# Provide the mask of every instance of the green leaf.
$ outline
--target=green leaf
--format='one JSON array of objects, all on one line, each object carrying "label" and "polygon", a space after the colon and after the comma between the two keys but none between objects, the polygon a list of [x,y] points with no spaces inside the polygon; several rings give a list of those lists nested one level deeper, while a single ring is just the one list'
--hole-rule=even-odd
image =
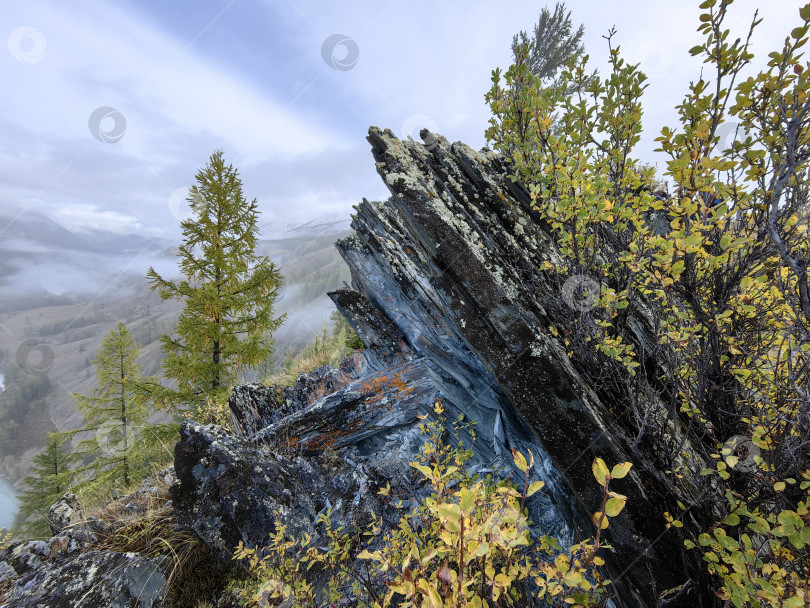
[{"label": "green leaf", "polygon": [[731,513],[724,518],[721,522],[722,524],[731,526],[735,526],[739,524],[740,520],[739,516],[735,513]]},{"label": "green leaf", "polygon": [[474,506],[479,493],[473,488],[462,488],[460,491],[460,508],[465,513],[470,513]]},{"label": "green leaf", "polygon": [[802,520],[796,512],[789,510],[784,510],[779,513],[777,517],[779,523],[785,526],[791,526],[797,528],[801,528],[803,524]]},{"label": "green leaf", "polygon": [[451,532],[458,532],[460,529],[461,510],[458,504],[453,504],[443,503],[438,506],[438,513],[446,529]]},{"label": "green leaf", "polygon": [[616,465],[612,468],[610,475],[611,479],[621,479],[625,477],[629,472],[633,465],[629,462],[624,462]]},{"label": "green leaf", "polygon": [[412,462],[409,464],[420,472],[428,479],[433,479],[433,474],[432,470],[428,467],[415,462]]},{"label": "green leaf", "polygon": [[520,470],[525,473],[528,469],[528,464],[525,457],[516,449],[512,447],[512,453],[515,464],[518,468]]},{"label": "green leaf", "polygon": [[592,469],[594,476],[599,484],[604,487],[607,481],[609,473],[606,465],[604,461],[600,458],[596,457],[592,464]]},{"label": "green leaf", "polygon": [[607,501],[606,505],[605,510],[606,515],[610,517],[615,517],[621,512],[624,507],[626,503],[626,496],[621,498],[611,498]]},{"label": "green leaf", "polygon": [[689,53],[693,56],[695,56],[699,54],[704,50],[704,46],[702,45],[698,45],[693,47],[689,50]]},{"label": "green leaf", "polygon": [[537,481],[530,484],[526,492],[527,497],[531,496],[541,489],[545,486],[545,481]]}]

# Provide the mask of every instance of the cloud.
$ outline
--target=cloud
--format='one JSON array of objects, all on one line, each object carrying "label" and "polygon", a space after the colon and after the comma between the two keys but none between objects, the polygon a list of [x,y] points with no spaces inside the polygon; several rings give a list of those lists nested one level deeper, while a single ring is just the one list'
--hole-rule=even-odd
[{"label": "cloud", "polygon": [[135,218],[130,215],[110,210],[102,210],[92,204],[69,203],[61,205],[51,213],[50,217],[66,228],[79,234],[92,230],[103,230],[123,234],[137,233],[143,225]]},{"label": "cloud", "polygon": [[[345,3],[206,0],[195,2],[122,2],[78,0],[65,4],[31,0],[5,5],[1,30],[7,38],[21,27],[34,28],[45,42],[32,63],[19,60],[20,53],[0,52],[0,68],[4,81],[3,111],[0,115],[0,200],[15,201],[72,225],[179,239],[179,223],[171,208],[172,193],[190,184],[214,148],[224,148],[227,159],[240,169],[247,196],[258,198],[265,222],[277,226],[294,225],[325,217],[347,217],[361,197],[382,198],[388,193],[376,174],[365,136],[369,125],[387,127],[402,135],[414,121],[434,125],[445,137],[481,147],[490,112],[484,101],[492,68],[509,66],[511,36],[522,28],[531,32],[541,7],[528,2],[508,5],[463,2],[370,2]],[[610,0],[600,3],[570,0],[574,22],[586,24],[586,47],[595,66],[606,72],[607,45],[602,36],[613,23],[619,29],[615,40],[629,59],[640,62],[652,77],[645,95],[644,135],[636,156],[663,165],[653,140],[663,126],[677,123],[674,107],[703,66],[687,52],[697,39],[698,8],[670,1]],[[753,39],[759,62],[778,45],[797,20],[796,7],[773,2]],[[87,120],[100,105],[114,108],[126,119],[126,130],[118,143],[103,143],[92,135]],[[322,56],[322,44],[335,33],[351,38],[360,54],[351,69],[334,69]],[[741,0],[733,5],[729,23],[742,36],[757,2]]]}]

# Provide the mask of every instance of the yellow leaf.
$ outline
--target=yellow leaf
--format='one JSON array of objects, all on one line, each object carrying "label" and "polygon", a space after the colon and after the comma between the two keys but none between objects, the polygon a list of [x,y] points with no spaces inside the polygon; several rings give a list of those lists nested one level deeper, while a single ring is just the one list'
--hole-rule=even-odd
[{"label": "yellow leaf", "polygon": [[529,467],[527,462],[524,456],[516,449],[512,447],[512,453],[515,464],[521,472],[526,472]]},{"label": "yellow leaf", "polygon": [[608,469],[605,463],[601,458],[598,457],[593,460],[592,469],[594,476],[599,484],[604,487],[609,478],[609,474]]},{"label": "yellow leaf", "polygon": [[626,501],[626,497],[619,498],[611,498],[607,501],[606,505],[605,510],[606,515],[610,517],[615,517],[621,512],[625,505]]},{"label": "yellow leaf", "polygon": [[608,517],[602,518],[602,513],[603,512],[599,511],[594,514],[593,518],[593,522],[595,526],[599,527],[601,519],[601,529],[605,529],[609,526],[609,521]]},{"label": "yellow leaf", "polygon": [[526,496],[531,496],[544,487],[545,483],[544,481],[536,481],[531,484],[527,489]]},{"label": "yellow leaf", "polygon": [[616,465],[612,468],[610,475],[612,479],[621,479],[625,477],[629,472],[633,465],[629,462],[624,462]]}]

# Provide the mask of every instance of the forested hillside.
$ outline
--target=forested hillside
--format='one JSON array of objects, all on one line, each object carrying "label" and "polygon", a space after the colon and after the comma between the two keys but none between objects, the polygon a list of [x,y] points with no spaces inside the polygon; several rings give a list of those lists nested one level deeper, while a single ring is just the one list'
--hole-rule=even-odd
[{"label": "forested hillside", "polygon": [[[109,296],[105,294],[20,295],[0,302],[0,372],[4,373],[5,390],[0,392],[0,414],[6,422],[0,430],[0,473],[13,482],[20,482],[27,472],[30,456],[44,447],[47,433],[75,428],[81,420],[70,393],[90,393],[95,381],[91,363],[105,333],[120,320],[126,324],[142,351],[138,360],[145,375],[159,374],[162,357],[158,342],[161,334],[172,333],[181,304],[174,301],[163,301],[149,289],[142,277],[127,275],[126,287]],[[279,311],[288,313],[293,321],[275,333],[275,358],[250,375],[271,373],[322,331],[334,307],[325,294],[348,280],[348,271],[332,244],[342,233],[309,235],[305,232],[288,238],[260,242],[260,250],[278,261],[285,281],[278,301]],[[17,363],[17,356],[31,351],[28,374]]]}]

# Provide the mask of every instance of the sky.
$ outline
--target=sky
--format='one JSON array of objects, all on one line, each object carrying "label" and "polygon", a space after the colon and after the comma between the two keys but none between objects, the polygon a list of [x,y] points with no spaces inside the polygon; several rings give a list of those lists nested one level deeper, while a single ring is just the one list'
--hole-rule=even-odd
[{"label": "sky", "polygon": [[[309,222],[345,222],[361,198],[378,199],[389,196],[376,171],[365,135],[370,125],[390,128],[402,138],[415,137],[422,126],[480,149],[490,114],[484,100],[493,68],[509,66],[511,36],[521,29],[531,31],[544,3],[377,0],[349,2],[266,0],[117,0],[0,0],[0,70],[0,211],[41,213],[76,231],[99,229],[179,241],[187,188],[215,148],[240,170],[246,196],[258,198],[263,236],[275,236]],[[645,96],[645,134],[636,155],[663,167],[653,140],[663,125],[675,125],[675,106],[700,72],[700,63],[687,50],[699,42],[697,1],[571,0],[572,20],[586,27],[585,45],[594,66],[605,72],[607,45],[602,37],[614,24],[623,54],[651,77]],[[770,0],[752,41],[761,63],[798,22],[798,2]],[[731,30],[743,36],[758,3],[740,0],[732,6]],[[0,237],[14,237],[14,221],[0,225]]]}]

